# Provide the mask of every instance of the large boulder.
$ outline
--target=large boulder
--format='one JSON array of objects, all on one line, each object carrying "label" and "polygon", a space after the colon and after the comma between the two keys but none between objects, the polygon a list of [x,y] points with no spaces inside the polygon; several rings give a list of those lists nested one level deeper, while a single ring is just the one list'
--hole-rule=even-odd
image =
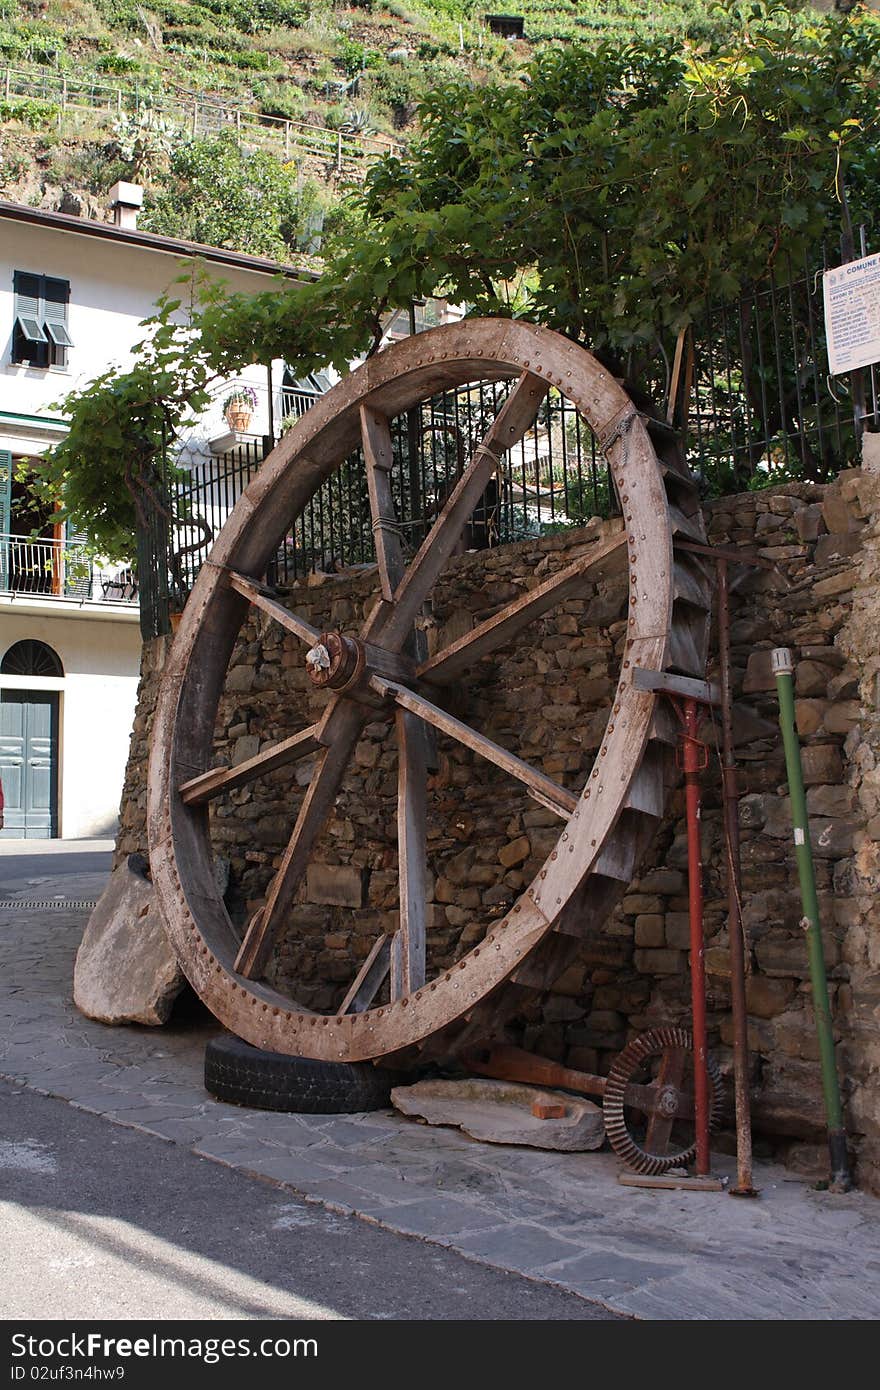
[{"label": "large boulder", "polygon": [[605,1135],[602,1110],[592,1102],[561,1092],[501,1080],[468,1078],[461,1080],[428,1080],[392,1089],[392,1104],[404,1114],[422,1119],[430,1124],[456,1126],[475,1139],[496,1143],[519,1145],[565,1151],[581,1151],[601,1148]]},{"label": "large boulder", "polygon": [[144,856],[134,853],[112,873],[107,887],[92,913],[77,954],[74,972],[74,1003],[88,1017],[107,1024],[130,1024],[161,1025],[168,1021],[173,1003],[186,982],[167,938]]}]

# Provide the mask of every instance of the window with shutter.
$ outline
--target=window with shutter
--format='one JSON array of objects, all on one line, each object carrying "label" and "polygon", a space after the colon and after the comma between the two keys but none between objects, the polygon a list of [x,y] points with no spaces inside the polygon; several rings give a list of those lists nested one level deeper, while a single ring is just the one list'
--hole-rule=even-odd
[{"label": "window with shutter", "polygon": [[70,285],[66,280],[16,270],[14,277],[15,315],[13,338],[13,362],[39,367],[66,366],[68,349],[73,346],[67,325]]},{"label": "window with shutter", "polygon": [[45,277],[43,288],[43,305],[44,311],[43,326],[51,345],[50,354],[53,365],[65,366],[67,362],[67,350],[72,344],[67,327],[67,318],[70,289],[69,282],[51,277]]}]

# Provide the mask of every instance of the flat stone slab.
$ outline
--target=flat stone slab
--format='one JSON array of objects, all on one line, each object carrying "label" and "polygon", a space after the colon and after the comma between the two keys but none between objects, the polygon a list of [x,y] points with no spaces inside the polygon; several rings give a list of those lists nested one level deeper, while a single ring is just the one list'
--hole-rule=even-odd
[{"label": "flat stone slab", "polygon": [[106,1024],[141,1024],[157,1026],[167,1023],[174,1001],[186,982],[166,936],[144,856],[134,854],[112,873],[107,887],[91,915],[76,956],[73,994],[76,1007],[87,1017]]},{"label": "flat stone slab", "polygon": [[[493,1143],[519,1145],[559,1151],[586,1151],[601,1148],[605,1135],[602,1110],[592,1102],[557,1091],[491,1079],[472,1078],[463,1080],[428,1080],[392,1089],[391,1102],[401,1113],[422,1119],[430,1124],[458,1127],[475,1139]],[[541,1118],[535,1111],[547,1113],[549,1118]]]}]

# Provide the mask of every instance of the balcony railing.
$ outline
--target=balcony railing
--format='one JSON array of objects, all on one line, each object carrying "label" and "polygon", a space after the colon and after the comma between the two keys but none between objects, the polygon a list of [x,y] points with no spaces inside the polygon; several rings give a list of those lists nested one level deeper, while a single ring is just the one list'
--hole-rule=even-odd
[{"label": "balcony railing", "polygon": [[0,593],[30,595],[78,600],[133,602],[137,600],[137,585],[130,570],[104,571],[96,565],[80,542],[41,538],[35,539],[18,535],[0,533]]}]

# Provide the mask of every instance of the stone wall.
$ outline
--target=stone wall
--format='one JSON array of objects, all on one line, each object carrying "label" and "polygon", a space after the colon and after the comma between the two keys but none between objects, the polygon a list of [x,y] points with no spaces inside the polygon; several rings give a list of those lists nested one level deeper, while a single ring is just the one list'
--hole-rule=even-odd
[{"label": "stone wall", "polygon": [[[854,471],[827,488],[800,484],[718,500],[706,510],[713,543],[754,548],[777,568],[733,570],[732,617],[736,746],[740,768],[744,919],[748,948],[748,998],[757,1145],[810,1173],[824,1166],[822,1097],[770,653],[787,644],[797,657],[797,706],[841,1076],[860,1180],[880,1188],[880,1044],[880,936],[874,904],[880,872],[880,599],[880,492],[873,476]],[[679,791],[637,880],[618,910],[542,1004],[513,1024],[515,1041],[577,1067],[604,1072],[629,1035],[662,1022],[686,1022],[689,1014],[687,891],[683,799]],[[564,603],[451,691],[450,709],[572,789],[578,789],[600,740],[617,674],[626,598],[622,588],[609,584]],[[272,965],[276,980],[296,980],[297,998],[319,1010],[335,1006],[379,931],[396,926],[395,753],[387,722],[368,725],[287,935]],[[429,970],[442,968],[501,916],[556,840],[558,823],[501,774],[458,746],[441,740],[430,786]],[[310,722],[322,701],[307,684],[301,647],[259,614],[242,629],[218,720],[217,760],[237,762]],[[432,647],[445,644],[580,552],[597,527],[457,558],[436,592],[428,635]],[[234,915],[242,918],[259,902],[287,838],[311,767],[300,763],[231,794],[214,808],[214,846],[231,861]],[[703,823],[709,1016],[713,1046],[727,1072],[731,1066],[724,859],[718,776],[706,773]],[[144,753],[165,647],[161,641],[148,645],[122,810],[118,856],[144,847]],[[290,593],[289,603],[318,626],[355,627],[372,601],[376,572],[364,568],[336,576],[316,575]]]}]

